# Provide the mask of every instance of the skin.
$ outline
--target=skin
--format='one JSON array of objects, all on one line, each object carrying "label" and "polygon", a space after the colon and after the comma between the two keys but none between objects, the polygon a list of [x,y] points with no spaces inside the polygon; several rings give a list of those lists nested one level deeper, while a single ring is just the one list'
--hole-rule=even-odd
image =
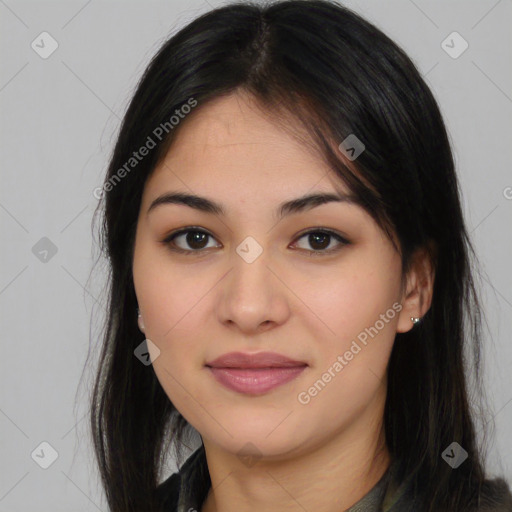
[{"label": "skin", "polygon": [[[195,109],[181,124],[169,152],[146,182],[138,220],[133,261],[133,280],[142,317],[141,328],[161,352],[152,362],[159,381],[175,407],[202,436],[213,485],[201,511],[290,511],[336,512],[349,508],[371,490],[389,466],[390,458],[385,442],[382,422],[386,393],[386,368],[396,333],[414,328],[410,317],[422,317],[430,306],[433,273],[425,255],[420,250],[402,289],[400,256],[378,225],[358,204],[328,203],[278,220],[274,212],[280,203],[313,192],[350,192],[328,167],[282,128],[278,127],[251,97],[239,91]],[[274,351],[309,364],[299,377],[260,396],[250,396],[229,390],[215,380],[204,363],[230,351],[252,352]],[[360,351],[305,405],[296,397],[316,383],[365,328],[372,326],[396,303],[403,307]],[[205,196],[225,206],[226,217],[201,212],[184,205],[166,204],[146,213],[153,199],[172,190]],[[174,240],[179,248],[202,252],[184,256],[161,243],[172,231],[195,225],[213,235],[188,244],[186,234]],[[316,245],[302,231],[323,227],[339,233],[351,242],[347,246],[330,237]],[[235,250],[248,235],[255,239],[264,252],[249,264]],[[243,448],[258,460],[250,466],[236,454]]]}]

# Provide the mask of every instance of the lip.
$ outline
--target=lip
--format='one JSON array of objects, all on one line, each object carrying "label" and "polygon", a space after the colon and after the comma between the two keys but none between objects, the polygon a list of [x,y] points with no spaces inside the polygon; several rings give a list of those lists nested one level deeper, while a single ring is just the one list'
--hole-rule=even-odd
[{"label": "lip", "polygon": [[244,394],[257,395],[266,393],[298,377],[308,366],[306,362],[294,360],[275,352],[264,352],[253,354],[238,352],[231,352],[205,364],[215,379],[229,389]]},{"label": "lip", "polygon": [[295,360],[274,352],[247,353],[241,352],[229,352],[211,361],[206,363],[206,366],[217,368],[283,368],[290,367],[307,366],[307,362]]}]

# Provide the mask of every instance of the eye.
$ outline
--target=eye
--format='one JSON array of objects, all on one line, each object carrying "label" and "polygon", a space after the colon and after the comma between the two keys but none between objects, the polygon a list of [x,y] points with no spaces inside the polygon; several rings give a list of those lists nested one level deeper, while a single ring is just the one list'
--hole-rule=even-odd
[{"label": "eye", "polygon": [[[211,234],[201,229],[193,227],[188,227],[172,233],[161,242],[173,251],[189,255],[204,252],[204,249],[208,248],[207,244],[208,238],[214,238]],[[296,240],[308,237],[307,241],[313,249],[303,249],[310,253],[310,256],[329,254],[339,250],[344,246],[350,243],[347,239],[334,231],[322,228],[316,228],[301,234]],[[331,245],[333,237],[339,244],[333,248],[325,249]],[[185,247],[179,246],[180,243],[185,245]]]},{"label": "eye", "polygon": [[[193,227],[188,228],[172,233],[161,242],[166,245],[169,245],[171,250],[188,255],[191,254],[201,252],[206,247],[205,242],[209,237],[213,238],[212,235],[201,229],[192,229]],[[186,247],[183,248],[176,244],[176,240],[181,240],[181,243],[189,244],[189,246],[193,249],[191,250]]]},{"label": "eye", "polygon": [[[344,246],[350,243],[348,240],[339,234],[331,230],[320,228],[315,228],[314,230],[310,230],[299,236],[298,240],[307,237],[307,242],[314,250],[305,249],[311,253],[310,256],[314,256],[330,254],[339,250]],[[333,238],[339,243],[333,247],[335,248],[325,249],[331,244]]]}]

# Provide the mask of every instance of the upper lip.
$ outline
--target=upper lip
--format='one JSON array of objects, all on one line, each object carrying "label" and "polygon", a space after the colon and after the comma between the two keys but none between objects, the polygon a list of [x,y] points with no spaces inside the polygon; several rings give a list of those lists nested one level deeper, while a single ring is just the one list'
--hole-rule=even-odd
[{"label": "upper lip", "polygon": [[235,368],[257,368],[280,367],[308,366],[306,362],[294,360],[283,355],[273,352],[262,352],[253,354],[240,352],[229,352],[211,361],[206,363],[206,366],[212,367]]}]

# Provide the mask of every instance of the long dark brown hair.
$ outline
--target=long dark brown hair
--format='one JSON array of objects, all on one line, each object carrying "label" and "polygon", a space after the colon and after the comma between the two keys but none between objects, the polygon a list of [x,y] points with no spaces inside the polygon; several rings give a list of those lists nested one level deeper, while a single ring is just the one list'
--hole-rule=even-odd
[{"label": "long dark brown hair", "polygon": [[[254,95],[267,110],[286,124],[304,127],[318,153],[349,188],[364,202],[366,211],[398,242],[405,274],[415,249],[428,247],[436,270],[432,305],[420,324],[409,332],[397,334],[388,367],[388,389],[384,418],[387,447],[397,464],[399,480],[410,477],[414,491],[422,505],[416,512],[469,511],[478,503],[484,475],[482,447],[477,441],[475,420],[484,416],[480,353],[482,317],[475,286],[474,255],[462,215],[459,190],[449,138],[435,98],[411,60],[400,47],[369,22],[337,3],[320,0],[291,0],[266,4],[242,2],[218,8],[198,17],[163,44],[143,74],[124,117],[107,171],[98,211],[103,215],[100,228],[101,250],[108,262],[108,302],[100,362],[91,396],[90,427],[93,435],[95,454],[111,512],[157,511],[155,489],[163,476],[163,467],[172,446],[178,458],[191,428],[170,401],[158,381],[151,365],[145,367],[133,353],[145,338],[137,326],[137,303],[132,276],[134,238],[143,189],[148,176],[166,153],[179,125],[159,140],[153,131],[171,118],[175,111],[194,98],[199,109],[213,99],[241,89]],[[338,146],[351,133],[363,142],[366,148],[349,170]],[[455,440],[470,454],[467,460],[455,471],[442,459],[441,454]],[[118,172],[151,135],[157,146],[126,173]],[[471,402],[468,393],[470,377],[474,389]]]}]

